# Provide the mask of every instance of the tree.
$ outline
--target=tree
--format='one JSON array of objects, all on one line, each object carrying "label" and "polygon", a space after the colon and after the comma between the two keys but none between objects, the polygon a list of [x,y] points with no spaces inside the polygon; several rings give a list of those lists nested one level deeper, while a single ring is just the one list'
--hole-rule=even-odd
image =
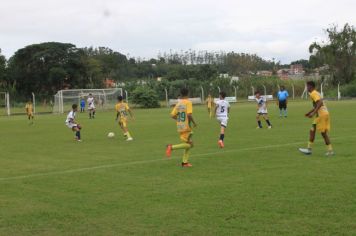
[{"label": "tree", "polygon": [[5,57],[1,54],[1,48],[0,50],[0,88],[4,88],[6,85],[6,61]]},{"label": "tree", "polygon": [[38,94],[53,95],[57,90],[61,89],[66,85],[70,85],[71,81],[75,80],[74,76],[67,70],[70,65],[71,57],[78,52],[75,46],[71,44],[67,44],[52,42],[49,43],[35,44],[19,50],[9,59],[9,74],[10,82],[15,85],[17,91],[25,96],[29,96],[33,92],[37,92]]},{"label": "tree", "polygon": [[328,43],[323,42],[319,43],[315,42],[310,45],[309,50],[311,54],[309,61],[314,68],[322,66],[327,66],[324,68],[328,68],[328,73],[331,75],[332,83],[336,84],[339,82],[345,83],[349,83],[356,79],[356,31],[354,26],[350,26],[349,24],[345,24],[343,28],[339,30],[336,24],[325,30],[328,35]]}]

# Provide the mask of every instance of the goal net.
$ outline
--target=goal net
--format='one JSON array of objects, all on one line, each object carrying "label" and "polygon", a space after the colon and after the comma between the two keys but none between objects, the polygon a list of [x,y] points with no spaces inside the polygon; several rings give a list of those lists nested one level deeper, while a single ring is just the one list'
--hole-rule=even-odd
[{"label": "goal net", "polygon": [[[53,113],[64,113],[70,111],[72,104],[78,104],[78,109],[80,109],[80,104],[82,99],[84,99],[85,103],[90,93],[94,97],[96,109],[114,109],[114,105],[116,104],[117,98],[119,95],[123,96],[123,92],[122,88],[113,88],[111,89],[81,89],[61,90],[57,92],[54,96]],[[86,110],[89,104],[85,104],[85,108]]]}]

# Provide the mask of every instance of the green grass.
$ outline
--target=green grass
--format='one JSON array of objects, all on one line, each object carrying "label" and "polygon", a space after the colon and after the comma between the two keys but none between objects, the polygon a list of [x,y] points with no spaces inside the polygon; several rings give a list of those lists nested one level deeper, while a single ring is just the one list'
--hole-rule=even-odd
[{"label": "green grass", "polygon": [[[169,109],[135,110],[136,120],[129,124],[135,141],[126,143],[114,121],[115,113],[98,113],[96,120],[90,120],[82,113],[78,117],[83,126],[83,143],[74,143],[72,132],[64,126],[65,115],[38,115],[34,126],[29,126],[25,116],[0,117],[0,235],[230,235],[354,235],[356,231],[356,160],[355,129],[356,102],[327,102],[332,118],[332,129],[331,138],[337,155],[330,158],[324,156],[325,146],[318,135],[313,154],[310,158],[297,152],[297,148],[306,144],[311,121],[302,116],[310,107],[310,102],[290,102],[288,119],[279,119],[277,109],[274,104],[270,105],[271,120],[274,126],[272,130],[255,130],[255,105],[250,103],[233,105],[224,150],[217,149],[219,125],[208,118],[205,107],[195,107],[194,116],[199,125],[194,134],[195,147],[191,150],[193,168],[183,170],[180,166],[182,151],[175,152],[169,161],[164,156],[165,144],[179,142],[174,123],[169,117]],[[113,140],[106,137],[110,130],[117,134]]]}]

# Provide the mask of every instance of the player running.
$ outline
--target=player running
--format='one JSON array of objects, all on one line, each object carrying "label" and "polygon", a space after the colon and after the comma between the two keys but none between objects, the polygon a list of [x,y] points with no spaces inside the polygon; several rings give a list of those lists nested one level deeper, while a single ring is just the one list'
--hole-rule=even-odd
[{"label": "player running", "polygon": [[96,111],[94,101],[95,103],[95,99],[91,93],[90,93],[87,99],[88,108],[89,114],[89,119],[95,118],[95,113]]},{"label": "player running", "polygon": [[330,118],[328,110],[321,97],[320,93],[316,91],[315,87],[317,87],[313,81],[309,81],[307,84],[307,89],[309,93],[310,97],[313,102],[313,109],[306,114],[305,115],[306,117],[311,118],[315,117],[312,124],[312,128],[310,130],[310,135],[308,144],[307,148],[299,148],[299,151],[307,155],[312,154],[312,146],[314,142],[315,138],[316,131],[320,132],[325,142],[327,149],[326,156],[330,156],[334,155],[333,149],[331,143],[328,133],[330,130]]},{"label": "player running", "polygon": [[133,114],[127,103],[124,102],[122,96],[118,96],[118,102],[115,106],[115,109],[117,113],[116,117],[116,121],[118,121],[119,125],[121,128],[124,134],[124,137],[127,138],[127,141],[132,141],[133,139],[129,131],[128,132],[127,121],[128,114],[130,114],[131,119],[134,119]]},{"label": "player running", "polygon": [[72,110],[68,113],[65,123],[68,128],[72,129],[73,132],[75,132],[75,140],[79,142],[81,142],[81,135],[80,133],[81,127],[76,121],[76,113],[78,108],[77,104],[73,104],[72,106]]},{"label": "player running", "polygon": [[228,120],[228,115],[230,111],[230,106],[229,102],[225,100],[226,94],[225,92],[220,92],[220,96],[219,100],[215,103],[215,115],[217,119],[220,124],[221,128],[220,133],[220,137],[218,143],[218,144],[220,148],[224,148],[224,144],[225,130],[227,126]]},{"label": "player running", "polygon": [[181,96],[179,101],[174,108],[171,113],[171,117],[176,120],[177,130],[180,136],[182,142],[181,144],[173,145],[171,144],[167,145],[166,154],[167,157],[170,157],[172,150],[184,149],[184,153],[182,163],[182,167],[193,167],[189,162],[189,156],[190,150],[193,146],[192,135],[192,130],[191,123],[195,128],[197,125],[194,120],[192,115],[193,111],[192,102],[188,98],[189,90],[183,87],[180,92]]},{"label": "player running", "polygon": [[212,94],[209,94],[206,101],[207,103],[207,104],[208,113],[211,119],[212,116],[212,112],[214,101],[214,100],[211,95]]},{"label": "player running", "polygon": [[269,129],[273,128],[269,120],[267,106],[267,99],[261,95],[259,91],[256,91],[255,93],[255,97],[257,104],[257,114],[256,119],[258,124],[257,129],[261,129],[262,128],[261,117],[261,115],[266,122],[268,126],[268,130]]},{"label": "player running", "polygon": [[33,109],[33,105],[31,100],[30,100],[26,103],[25,108],[28,119],[30,123],[28,124],[32,125],[34,122],[34,116]]},{"label": "player running", "polygon": [[286,91],[284,86],[282,86],[281,85],[280,90],[277,95],[278,101],[277,99],[277,104],[279,107],[280,113],[280,117],[282,117],[283,116],[283,112],[284,110],[284,117],[287,118],[287,109],[288,99],[289,95],[287,89]]}]

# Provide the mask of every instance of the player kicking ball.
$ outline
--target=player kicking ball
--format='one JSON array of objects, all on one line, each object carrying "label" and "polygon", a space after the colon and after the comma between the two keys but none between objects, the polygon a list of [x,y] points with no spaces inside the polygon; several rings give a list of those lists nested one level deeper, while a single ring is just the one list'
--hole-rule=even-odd
[{"label": "player kicking ball", "polygon": [[34,124],[34,120],[33,105],[31,100],[30,100],[26,103],[25,107],[26,113],[29,121],[29,125],[33,125]]},{"label": "player kicking ball", "polygon": [[184,149],[184,153],[182,163],[182,167],[193,167],[189,162],[189,158],[190,150],[193,146],[192,135],[192,129],[191,124],[193,124],[195,128],[197,125],[194,120],[192,114],[193,113],[192,102],[188,98],[189,90],[183,87],[180,92],[181,96],[178,102],[174,108],[171,113],[171,117],[176,120],[177,130],[180,136],[182,143],[176,145],[168,144],[166,150],[166,156],[170,158],[172,150]]},{"label": "player kicking ball", "polygon": [[96,110],[94,102],[95,102],[95,99],[91,93],[90,93],[87,99],[88,109],[89,115],[89,119],[93,119],[95,118],[95,114]]},{"label": "player kicking ball", "polygon": [[272,128],[272,125],[270,121],[269,120],[267,106],[267,99],[261,95],[259,91],[256,91],[255,93],[255,97],[257,104],[257,114],[256,119],[258,124],[257,129],[262,129],[261,116],[265,120],[268,126],[268,130]]},{"label": "player kicking ball", "polygon": [[331,143],[328,133],[330,130],[330,118],[328,110],[321,97],[320,93],[316,91],[315,87],[317,87],[313,81],[309,81],[307,84],[307,89],[309,93],[310,97],[313,102],[313,109],[306,114],[305,115],[306,117],[311,118],[315,117],[312,124],[312,128],[310,130],[310,135],[308,144],[307,148],[299,148],[299,151],[304,154],[308,155],[312,154],[312,146],[314,142],[315,138],[316,131],[320,132],[325,142],[327,149],[326,156],[330,156],[334,155],[333,149]]},{"label": "player kicking ball", "polygon": [[72,129],[73,132],[75,132],[75,140],[79,142],[81,142],[81,135],[80,133],[81,127],[76,121],[76,113],[78,108],[77,104],[73,104],[72,106],[72,110],[68,113],[65,123],[68,128]]},{"label": "player kicking ball", "polygon": [[115,104],[115,109],[117,113],[116,117],[116,121],[118,121],[119,125],[121,128],[124,134],[124,137],[127,138],[127,141],[132,141],[133,139],[129,131],[128,132],[127,122],[128,114],[130,114],[131,119],[134,119],[132,112],[127,103],[124,102],[122,96],[118,96],[118,101],[116,105]]},{"label": "player kicking ball", "polygon": [[226,94],[225,92],[220,92],[220,96],[218,101],[215,104],[215,114],[216,118],[220,124],[221,128],[220,133],[220,137],[218,142],[218,146],[221,148],[224,148],[224,144],[225,130],[227,126],[228,120],[228,115],[230,111],[230,106],[229,102],[225,100]]}]

